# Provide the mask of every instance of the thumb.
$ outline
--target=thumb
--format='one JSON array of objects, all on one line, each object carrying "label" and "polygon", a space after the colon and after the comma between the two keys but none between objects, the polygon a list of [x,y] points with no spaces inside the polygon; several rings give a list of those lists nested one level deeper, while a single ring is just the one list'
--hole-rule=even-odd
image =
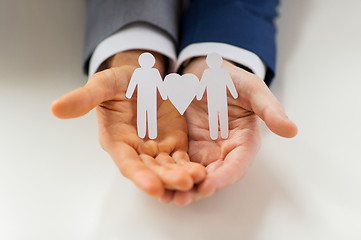
[{"label": "thumb", "polygon": [[[250,78],[249,74],[247,77],[235,82],[236,87],[240,93],[241,102],[246,104],[246,108],[252,111],[258,115],[265,123],[270,130],[276,134],[280,136],[290,138],[296,136],[297,132],[297,127],[287,116],[281,104],[262,80],[252,74]],[[236,78],[238,76],[233,76]],[[242,89],[241,91],[238,89]]]},{"label": "thumb", "polygon": [[65,119],[79,117],[84,115],[90,111],[95,107],[101,103],[108,100],[112,99],[115,95],[116,91],[116,75],[113,69],[110,69],[94,74],[89,80],[87,84],[83,87],[74,90],[70,92],[58,99],[53,102],[51,108],[52,112],[56,117]]}]

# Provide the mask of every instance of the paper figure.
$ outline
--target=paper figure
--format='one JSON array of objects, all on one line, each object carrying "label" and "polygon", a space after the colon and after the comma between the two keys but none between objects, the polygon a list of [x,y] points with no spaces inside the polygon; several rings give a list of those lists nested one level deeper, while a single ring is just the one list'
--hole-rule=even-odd
[{"label": "paper figure", "polygon": [[128,88],[126,92],[126,97],[131,98],[133,94],[136,87],[137,87],[137,130],[139,138],[144,138],[146,134],[146,124],[148,121],[148,137],[151,139],[155,139],[157,136],[157,89],[158,89],[163,100],[166,100],[167,98],[166,92],[164,88],[162,78],[157,68],[153,68],[155,63],[155,59],[153,55],[149,53],[144,53],[139,56],[138,61],[141,67],[136,69],[133,74],[129,83]]},{"label": "paper figure", "polygon": [[228,138],[228,117],[227,88],[234,99],[238,98],[238,94],[229,73],[221,67],[223,60],[221,56],[215,53],[209,54],[206,59],[206,63],[210,68],[205,70],[200,81],[194,74],[189,74],[181,75],[174,73],[167,75],[163,83],[159,70],[153,67],[155,63],[155,59],[153,55],[149,53],[144,53],[139,56],[138,61],[141,67],[136,69],[133,74],[129,83],[126,93],[126,98],[131,98],[137,86],[137,129],[139,138],[144,138],[146,134],[147,124],[148,122],[148,137],[154,140],[157,136],[157,88],[163,100],[169,99],[182,116],[196,95],[198,100],[201,100],[206,89],[207,91],[207,98],[209,125],[210,136],[212,140],[218,139],[218,122],[220,129],[222,139]]},{"label": "paper figure", "polygon": [[228,116],[227,93],[227,88],[228,88],[233,98],[237,99],[238,94],[231,78],[229,74],[226,70],[221,67],[223,60],[221,56],[215,53],[207,55],[206,61],[207,65],[211,68],[205,70],[203,74],[201,79],[199,88],[197,92],[197,100],[201,100],[204,92],[207,88],[207,98],[208,110],[209,126],[210,136],[212,140],[218,139],[218,118],[220,127],[221,137],[224,139],[228,138]]},{"label": "paper figure", "polygon": [[194,98],[195,98],[197,89],[199,84],[199,79],[193,74],[189,73],[181,76],[175,73],[171,73],[166,76],[164,82],[165,87],[168,97],[171,102],[179,112],[182,116],[186,110]]}]

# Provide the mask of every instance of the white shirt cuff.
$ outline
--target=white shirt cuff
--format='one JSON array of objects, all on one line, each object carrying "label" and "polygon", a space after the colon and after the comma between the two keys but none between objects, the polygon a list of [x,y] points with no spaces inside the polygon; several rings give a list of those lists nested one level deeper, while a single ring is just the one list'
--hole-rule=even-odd
[{"label": "white shirt cuff", "polygon": [[143,23],[136,23],[128,26],[122,29],[116,33],[110,36],[104,40],[97,46],[92,55],[90,59],[89,66],[89,77],[93,75],[104,61],[115,54],[123,51],[135,49],[142,49],[157,52],[169,58],[170,62],[170,66],[174,66],[176,63],[176,47],[170,36],[165,33],[159,29],[150,25]]},{"label": "white shirt cuff", "polygon": [[245,49],[228,44],[223,43],[211,42],[204,42],[202,43],[198,43],[192,44],[186,47],[180,52],[176,66],[176,69],[180,67],[182,63],[194,57],[205,56],[211,53],[215,52],[221,55],[225,59],[238,63],[247,67],[253,71],[253,73],[262,79],[264,79],[266,74],[266,67],[262,60],[255,54]]}]

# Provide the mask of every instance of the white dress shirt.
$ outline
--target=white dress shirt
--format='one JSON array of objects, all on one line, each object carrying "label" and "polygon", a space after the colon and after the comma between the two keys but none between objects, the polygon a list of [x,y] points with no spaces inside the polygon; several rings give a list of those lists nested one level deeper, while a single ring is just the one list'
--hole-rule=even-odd
[{"label": "white dress shirt", "polygon": [[266,67],[260,58],[255,54],[247,50],[229,44],[212,42],[205,42],[192,44],[184,48],[179,54],[178,59],[177,56],[176,45],[169,35],[157,28],[144,23],[135,23],[124,28],[102,41],[96,48],[91,57],[89,67],[89,76],[93,75],[104,61],[115,54],[126,50],[141,49],[157,52],[169,58],[171,72],[176,71],[184,62],[194,57],[205,56],[210,53],[216,52],[224,58],[245,66],[252,70],[256,75],[262,79],[264,79],[266,71]]}]

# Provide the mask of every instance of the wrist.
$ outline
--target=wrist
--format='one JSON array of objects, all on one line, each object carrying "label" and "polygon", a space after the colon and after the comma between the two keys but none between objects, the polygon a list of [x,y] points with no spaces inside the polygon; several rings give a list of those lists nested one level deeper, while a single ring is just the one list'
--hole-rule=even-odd
[{"label": "wrist", "polygon": [[207,58],[205,56],[201,56],[199,57],[195,57],[190,59],[186,61],[180,66],[179,71],[182,74],[192,72],[197,75],[198,71],[206,68],[207,67],[205,59]]}]

